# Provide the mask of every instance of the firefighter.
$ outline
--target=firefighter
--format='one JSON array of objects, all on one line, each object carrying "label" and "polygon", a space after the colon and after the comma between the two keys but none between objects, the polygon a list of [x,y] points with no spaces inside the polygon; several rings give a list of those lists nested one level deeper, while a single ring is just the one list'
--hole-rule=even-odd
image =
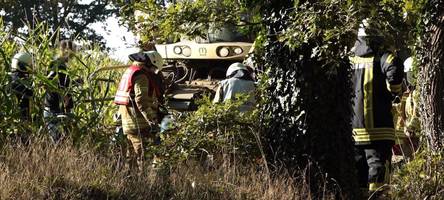
[{"label": "firefighter", "polygon": [[25,52],[22,52],[15,54],[12,60],[11,71],[11,80],[12,78],[11,84],[12,90],[18,101],[21,122],[28,123],[30,119],[30,102],[33,95],[32,84],[30,78],[30,68],[32,64],[32,58],[30,54]]},{"label": "firefighter", "polygon": [[419,115],[418,111],[417,104],[419,98],[418,96],[418,92],[415,88],[415,79],[413,73],[413,58],[409,57],[404,63],[405,80],[407,87],[405,94],[406,98],[405,99],[404,113],[405,117],[404,128],[404,132],[406,136],[406,139],[404,143],[401,147],[408,158],[413,158],[413,153],[417,150],[418,146],[420,129]]},{"label": "firefighter", "polygon": [[[68,65],[68,61],[74,56],[76,47],[72,41],[68,40],[61,40],[59,50],[59,55],[50,63],[49,68],[49,72],[47,78],[52,81],[57,88],[57,90],[49,88],[45,91],[44,108],[44,114],[45,124],[48,130],[52,140],[57,143],[64,135],[60,130],[61,128],[61,117],[66,117],[66,115],[70,113],[74,105],[71,93],[69,91],[71,81],[69,76],[66,72]],[[64,126],[65,131],[66,133],[66,129]]]},{"label": "firefighter", "polygon": [[154,51],[147,51],[149,52],[137,53],[129,55],[129,59],[132,61],[132,65],[125,71],[120,81],[117,93],[116,92],[114,103],[119,105],[119,114],[121,114],[123,131],[126,136],[131,143],[133,148],[128,152],[128,156],[132,161],[136,160],[139,169],[142,169],[144,150],[147,144],[146,139],[154,140],[159,128],[158,124],[159,122],[158,116],[159,112],[159,100],[161,96],[160,86],[157,82],[155,76],[156,71],[161,71],[163,64],[163,60],[158,52]]},{"label": "firefighter", "polygon": [[402,92],[401,86],[403,79],[403,68],[398,59],[383,48],[384,42],[382,36],[367,35],[365,28],[360,28],[357,40],[352,50],[354,56],[350,57],[353,69],[352,80],[354,94],[353,103],[354,114],[352,118],[353,136],[355,143],[355,156],[357,167],[360,186],[363,190],[372,193],[383,194],[382,190],[384,185],[389,182],[389,178],[391,162],[392,148],[395,142],[395,132],[393,118],[391,111],[393,99],[398,99]]},{"label": "firefighter", "polygon": [[250,95],[248,99],[244,104],[240,106],[239,111],[244,112],[250,110],[254,107],[256,101],[254,96],[255,86],[254,81],[250,73],[250,72],[244,64],[236,62],[236,63],[231,64],[227,70],[226,75],[226,79],[220,82],[218,89],[217,89],[215,97],[213,101],[214,103],[223,102],[229,100],[235,100],[236,95],[243,94],[248,94]]}]

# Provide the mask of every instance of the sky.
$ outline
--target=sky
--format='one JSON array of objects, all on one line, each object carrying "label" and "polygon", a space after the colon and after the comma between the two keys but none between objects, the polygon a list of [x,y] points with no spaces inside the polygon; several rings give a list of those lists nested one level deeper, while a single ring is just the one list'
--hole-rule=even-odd
[{"label": "sky", "polygon": [[[131,53],[137,52],[138,48],[136,48],[137,40],[134,34],[124,27],[119,25],[117,17],[113,16],[108,18],[105,22],[97,22],[89,26],[95,30],[98,34],[103,36],[107,47],[111,48],[110,57],[124,62],[128,62],[128,55]],[[80,0],[80,2],[84,4],[89,4],[94,0]]]},{"label": "sky", "polygon": [[104,22],[98,22],[91,25],[91,28],[95,30],[99,34],[103,36],[107,47],[111,48],[110,55],[113,58],[124,62],[128,62],[128,54],[138,51],[136,47],[137,41],[135,35],[126,28],[118,24],[118,18],[114,16],[109,18]]}]

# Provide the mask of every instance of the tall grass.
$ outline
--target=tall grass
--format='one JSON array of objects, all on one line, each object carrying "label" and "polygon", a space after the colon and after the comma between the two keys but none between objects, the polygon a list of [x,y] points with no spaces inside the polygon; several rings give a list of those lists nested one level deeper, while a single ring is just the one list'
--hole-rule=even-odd
[{"label": "tall grass", "polygon": [[[77,147],[73,146],[71,142],[66,142],[55,146],[43,140],[38,139],[27,146],[12,144],[7,144],[0,152],[0,199],[271,199],[307,199],[309,194],[304,186],[303,179],[295,179],[288,175],[279,175],[271,180],[263,169],[256,165],[239,166],[235,168],[229,165],[219,166],[212,170],[206,169],[196,162],[191,160],[178,166],[167,169],[153,170],[147,170],[143,173],[120,164],[116,157],[121,156],[110,152],[106,153],[94,150],[93,145],[85,143]],[[326,199],[333,199],[332,197],[326,196]],[[150,169],[147,163],[145,168]]]}]

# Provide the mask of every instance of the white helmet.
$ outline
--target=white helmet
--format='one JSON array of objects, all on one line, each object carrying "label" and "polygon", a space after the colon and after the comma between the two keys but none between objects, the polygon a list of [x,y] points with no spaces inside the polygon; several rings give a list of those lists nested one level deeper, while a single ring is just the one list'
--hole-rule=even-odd
[{"label": "white helmet", "polygon": [[227,70],[226,75],[226,77],[228,77],[232,75],[233,75],[234,72],[238,70],[247,70],[247,68],[244,64],[237,62],[232,64],[231,64]]},{"label": "white helmet", "polygon": [[11,65],[12,71],[18,71],[16,70],[24,71],[26,70],[26,66],[31,66],[32,62],[32,58],[30,54],[26,52],[22,52],[15,54],[12,60],[12,64]]},{"label": "white helmet", "polygon": [[156,51],[146,51],[148,52],[143,52],[149,57],[151,64],[152,64],[159,70],[161,70],[163,67],[164,62],[163,59],[160,54]]},{"label": "white helmet", "polygon": [[370,25],[369,24],[367,19],[364,19],[364,21],[363,19],[359,25],[358,33],[358,37],[363,37],[368,36],[366,32],[366,28]]},{"label": "white helmet", "polygon": [[403,64],[404,66],[404,71],[405,73],[413,71],[413,59],[414,58],[410,57],[406,59]]}]

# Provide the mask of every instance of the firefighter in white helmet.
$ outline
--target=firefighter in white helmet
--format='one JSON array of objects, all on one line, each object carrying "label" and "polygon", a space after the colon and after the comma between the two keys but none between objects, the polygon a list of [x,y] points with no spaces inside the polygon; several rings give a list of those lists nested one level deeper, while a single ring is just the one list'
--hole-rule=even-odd
[{"label": "firefighter in white helmet", "polygon": [[249,95],[248,100],[239,108],[241,112],[244,112],[252,109],[256,102],[254,94],[256,88],[251,73],[244,64],[236,62],[236,63],[231,64],[227,70],[226,75],[226,79],[220,82],[218,89],[217,89],[215,97],[213,101],[214,103],[223,102],[229,100],[235,100],[236,96],[240,94],[245,94]]},{"label": "firefighter in white helmet", "polygon": [[384,47],[385,42],[378,30],[367,31],[368,24],[364,21],[358,33],[358,38],[352,51],[354,55],[350,58],[353,70],[352,75],[352,88],[354,93],[353,102],[353,108],[354,114],[352,117],[353,136],[355,144],[355,156],[358,174],[358,181],[363,191],[369,191],[369,194],[384,195],[384,185],[389,183],[392,149],[395,142],[395,132],[393,118],[391,110],[393,101],[402,94],[403,68],[398,58],[396,57]]},{"label": "firefighter in white helmet", "polygon": [[12,90],[18,101],[19,108],[20,114],[20,120],[25,123],[29,122],[30,118],[30,101],[33,95],[32,84],[30,77],[30,72],[32,64],[32,58],[30,54],[26,52],[21,52],[14,55],[12,59],[11,72],[11,77],[12,79],[11,84]]},{"label": "firefighter in white helmet", "polygon": [[124,73],[120,81],[117,93],[116,92],[114,103],[119,105],[119,114],[121,115],[123,132],[131,143],[133,148],[128,153],[131,162],[136,160],[140,170],[142,167],[144,150],[147,145],[146,139],[154,139],[159,129],[159,108],[162,97],[161,86],[156,79],[156,71],[161,71],[163,64],[163,60],[159,53],[155,51],[149,51],[129,55],[132,64]]}]

